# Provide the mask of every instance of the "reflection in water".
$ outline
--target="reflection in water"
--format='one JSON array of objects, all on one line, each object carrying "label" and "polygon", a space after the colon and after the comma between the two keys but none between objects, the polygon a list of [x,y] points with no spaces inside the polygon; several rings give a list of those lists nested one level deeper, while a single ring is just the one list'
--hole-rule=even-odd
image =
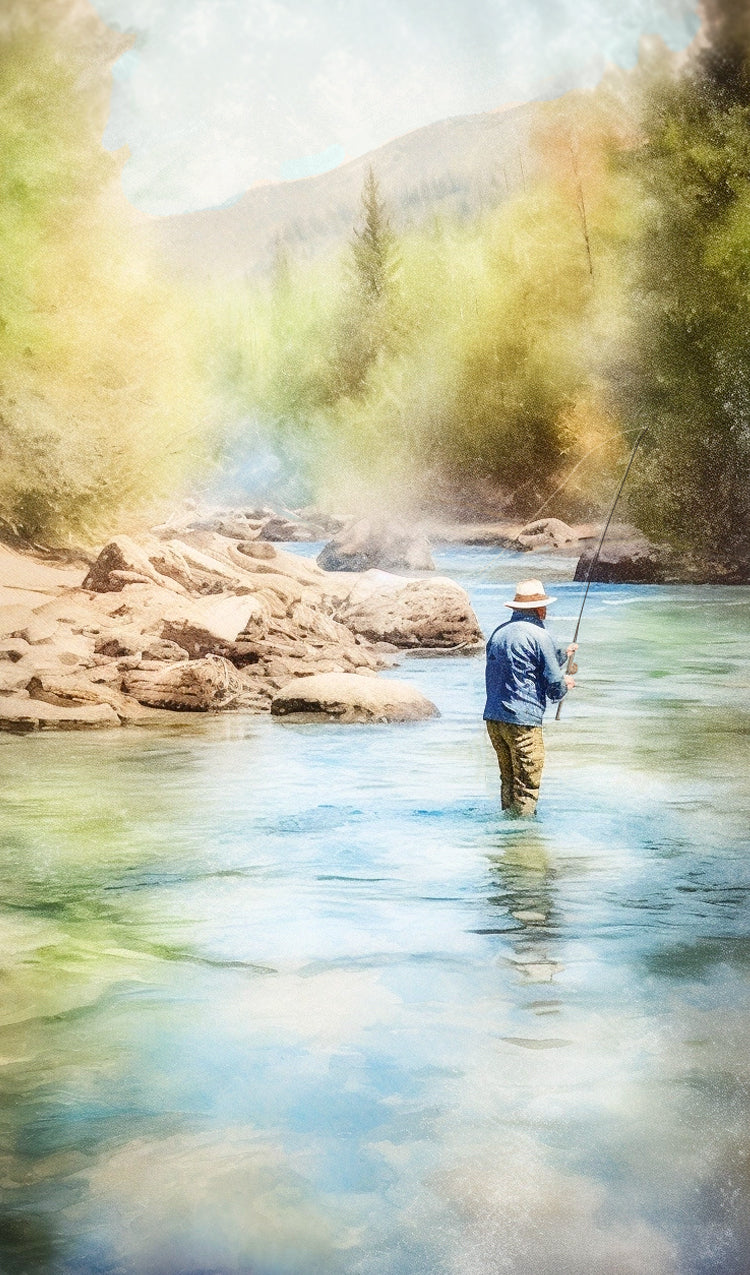
[{"label": "reflection in water", "polygon": [[488,900],[490,904],[501,909],[518,926],[513,944],[514,954],[510,959],[521,978],[527,982],[549,983],[564,966],[554,958],[556,925],[554,884],[555,874],[553,854],[546,837],[533,821],[525,822],[517,820],[503,828],[503,852],[490,858],[492,879],[495,890]]},{"label": "reflection in water", "polygon": [[[443,710],[440,721],[399,727],[297,727],[251,718],[188,720],[178,732],[130,730],[103,736],[0,738],[0,1271],[58,1275],[323,1275],[746,1275],[750,1186],[748,1108],[748,717],[740,694],[749,681],[747,590],[712,590],[709,618],[700,589],[593,589],[577,693],[560,724],[547,726],[548,761],[537,820],[505,821],[499,812],[496,766],[482,729],[482,659],[405,661],[395,675],[417,683]],[[476,548],[448,553],[439,567],[470,583],[486,631],[519,571],[512,557]],[[556,632],[565,639],[578,594],[563,577]],[[546,576],[569,566],[547,559]]]}]

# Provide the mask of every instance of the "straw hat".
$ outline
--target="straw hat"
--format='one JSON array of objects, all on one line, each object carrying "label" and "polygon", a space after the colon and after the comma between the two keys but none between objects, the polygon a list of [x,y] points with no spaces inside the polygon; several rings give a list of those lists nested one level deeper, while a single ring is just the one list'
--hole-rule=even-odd
[{"label": "straw hat", "polygon": [[504,605],[514,610],[532,610],[549,605],[557,600],[555,597],[546,596],[542,582],[536,578],[520,582],[517,586],[515,598],[511,601],[505,602]]}]

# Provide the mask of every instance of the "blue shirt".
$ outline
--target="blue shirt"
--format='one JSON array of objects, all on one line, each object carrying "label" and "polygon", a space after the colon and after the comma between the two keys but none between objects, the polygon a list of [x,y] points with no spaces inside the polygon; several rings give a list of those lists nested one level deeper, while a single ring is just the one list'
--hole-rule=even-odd
[{"label": "blue shirt", "polygon": [[540,727],[548,700],[559,701],[567,692],[563,669],[567,659],[565,652],[554,644],[541,619],[535,615],[514,610],[509,621],[496,628],[487,643],[486,684],[487,696],[484,719]]}]

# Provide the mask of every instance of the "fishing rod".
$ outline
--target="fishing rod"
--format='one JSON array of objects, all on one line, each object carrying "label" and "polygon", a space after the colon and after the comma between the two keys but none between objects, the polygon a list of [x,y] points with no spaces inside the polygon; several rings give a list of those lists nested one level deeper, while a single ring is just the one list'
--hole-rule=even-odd
[{"label": "fishing rod", "polygon": [[[639,432],[629,458],[627,466],[620,482],[589,567],[587,575],[585,589],[578,616],[571,644],[577,643],[580,626],[594,571],[598,561],[605,538],[624,487],[635,458],[636,453],[643,437],[647,431],[647,427],[643,427]],[[573,669],[574,655],[569,655],[565,673],[570,674]],[[563,700],[559,701],[555,717],[556,722],[560,720]]]},{"label": "fishing rod", "polygon": [[[586,452],[567,474],[558,486],[536,511],[533,515],[526,519],[527,523],[531,523],[537,520],[541,514],[561,491],[565,488],[570,480],[578,470],[593,454],[617,439],[634,434],[643,432],[643,426],[608,435]],[[521,489],[517,487],[516,491]]]}]

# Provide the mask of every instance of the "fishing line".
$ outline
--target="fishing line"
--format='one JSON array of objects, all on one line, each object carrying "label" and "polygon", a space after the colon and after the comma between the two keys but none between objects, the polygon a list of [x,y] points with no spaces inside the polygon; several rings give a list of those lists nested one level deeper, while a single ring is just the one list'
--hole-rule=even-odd
[{"label": "fishing line", "polygon": [[[625,470],[610,509],[596,549],[588,569],[585,589],[572,640],[574,645],[577,641],[584,609],[592,580],[593,573],[598,561],[605,537],[621,495],[641,441],[647,430],[647,426],[640,429]],[[565,673],[570,674],[572,669],[574,656],[569,655]],[[559,701],[555,717],[556,722],[560,719],[563,700]]]},{"label": "fishing line", "polygon": [[526,522],[531,523],[538,519],[539,515],[563,489],[576,472],[585,462],[595,452],[620,437],[624,437],[639,432],[644,432],[641,427],[635,427],[609,436],[590,449],[575,465],[559,485],[532,516]]}]

